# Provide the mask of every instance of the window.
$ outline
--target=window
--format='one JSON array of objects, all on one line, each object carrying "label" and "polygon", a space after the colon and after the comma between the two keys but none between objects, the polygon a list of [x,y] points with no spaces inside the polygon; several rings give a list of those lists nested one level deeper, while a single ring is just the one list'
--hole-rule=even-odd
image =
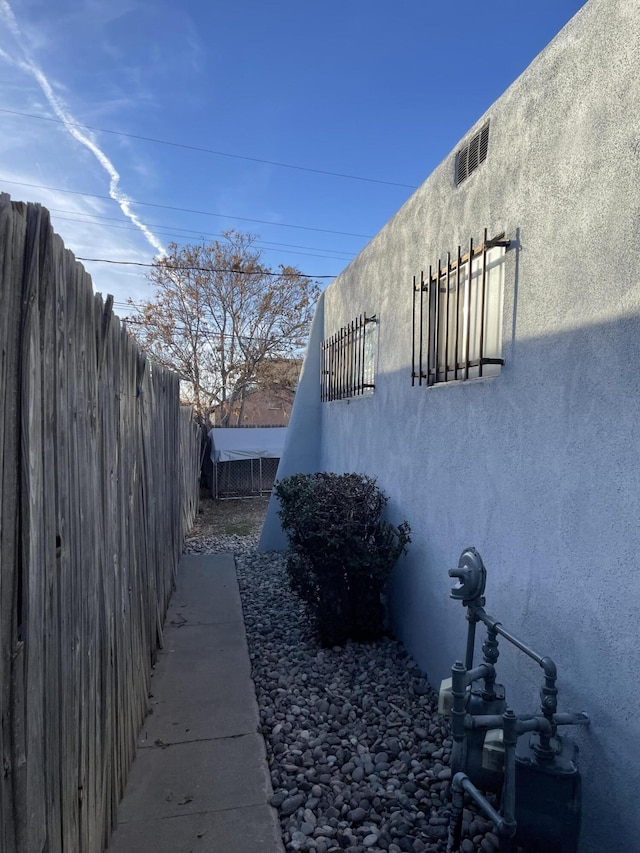
[{"label": "window", "polygon": [[321,344],[321,400],[325,402],[372,394],[375,388],[375,359],[377,339],[377,320],[375,315],[369,317],[363,314]]},{"label": "window", "polygon": [[482,245],[475,247],[471,238],[467,252],[463,256],[460,245],[453,260],[449,252],[444,263],[441,259],[435,268],[430,266],[427,277],[422,271],[419,280],[413,276],[413,337],[412,384],[431,386],[437,384],[498,375],[504,362],[502,358],[502,308],[504,281],[504,254],[511,243],[501,234],[489,241],[486,228]]},{"label": "window", "polygon": [[474,135],[467,145],[457,151],[455,163],[455,185],[457,186],[465,180],[486,159],[488,151],[489,133],[489,122],[487,122],[478,133]]}]

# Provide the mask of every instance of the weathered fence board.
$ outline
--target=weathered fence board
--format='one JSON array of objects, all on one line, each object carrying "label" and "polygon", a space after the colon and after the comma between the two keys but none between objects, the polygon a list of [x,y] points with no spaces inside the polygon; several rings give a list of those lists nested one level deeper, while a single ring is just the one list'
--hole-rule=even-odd
[{"label": "weathered fence board", "polygon": [[150,668],[158,645],[184,536],[197,507],[200,438],[189,412],[179,408],[178,377],[145,360],[112,310],[112,300],[93,295],[91,279],[51,229],[47,210],[14,202],[0,194],[0,388],[3,404],[0,420],[0,842],[1,853],[103,853],[134,754],[137,734],[147,712]]},{"label": "weathered fence board", "polygon": [[13,799],[15,780],[4,768],[11,768],[16,756],[13,737],[19,735],[13,723],[13,690],[15,658],[19,653],[17,614],[18,519],[19,515],[19,365],[22,287],[22,270],[18,271],[13,258],[24,257],[24,227],[20,220],[26,216],[26,206],[17,206],[15,210],[0,203],[0,332],[0,388],[4,389],[0,418],[0,708],[0,757],[2,764],[0,775],[0,849],[11,851],[16,832]]}]

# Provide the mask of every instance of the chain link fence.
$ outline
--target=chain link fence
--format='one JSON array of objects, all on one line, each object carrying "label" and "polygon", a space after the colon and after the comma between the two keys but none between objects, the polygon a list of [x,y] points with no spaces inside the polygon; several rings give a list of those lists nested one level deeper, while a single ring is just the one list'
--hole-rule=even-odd
[{"label": "chain link fence", "polygon": [[213,466],[213,499],[224,499],[253,497],[271,493],[275,481],[279,460],[278,458],[257,458],[217,462]]}]

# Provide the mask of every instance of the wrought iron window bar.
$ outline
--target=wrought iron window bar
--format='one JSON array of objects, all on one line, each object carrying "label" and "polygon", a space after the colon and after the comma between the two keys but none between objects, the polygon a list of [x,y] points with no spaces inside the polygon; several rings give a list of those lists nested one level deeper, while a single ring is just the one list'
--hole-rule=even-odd
[{"label": "wrought iron window bar", "polygon": [[329,338],[324,340],[321,345],[321,401],[326,402],[360,396],[372,392],[376,386],[373,380],[373,362],[367,352],[367,328],[378,321],[375,315],[369,317],[365,314],[358,317]]},{"label": "wrought iron window bar", "polygon": [[[422,271],[419,280],[413,276],[413,323],[412,384],[432,386],[436,384],[467,380],[471,369],[478,368],[477,378],[483,377],[483,367],[487,365],[504,365],[504,359],[484,356],[484,345],[486,330],[485,306],[487,298],[487,256],[490,249],[497,247],[508,249],[510,243],[503,232],[491,239],[487,238],[487,229],[484,229],[483,242],[476,247],[471,237],[467,251],[464,255],[459,245],[454,259],[448,252],[445,264],[440,258],[436,268],[430,265],[427,279]],[[479,328],[472,328],[471,315],[471,294],[474,276],[473,262],[481,257],[481,265],[478,273],[480,293]],[[471,331],[479,333],[478,357],[471,358]],[[445,358],[439,358],[442,349]],[[455,300],[455,307],[451,304],[449,300]],[[454,357],[450,361],[450,350]],[[460,322],[466,316],[466,322]]]}]

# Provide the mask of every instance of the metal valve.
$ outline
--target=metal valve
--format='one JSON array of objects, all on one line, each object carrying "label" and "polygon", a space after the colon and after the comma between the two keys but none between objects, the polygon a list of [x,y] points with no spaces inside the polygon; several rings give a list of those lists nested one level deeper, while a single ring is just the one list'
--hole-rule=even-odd
[{"label": "metal valve", "polygon": [[484,594],[486,582],[486,570],[480,555],[475,548],[471,547],[464,550],[459,559],[458,567],[448,571],[449,576],[458,579],[458,584],[451,589],[450,597],[457,600],[461,600],[465,606],[470,602],[479,600]]},{"label": "metal valve", "polygon": [[[451,678],[442,682],[439,698],[439,713],[450,713],[453,744],[450,762],[452,777],[451,787],[452,807],[449,829],[449,851],[460,848],[465,791],[494,823],[496,834],[501,837],[501,850],[512,850],[514,844],[548,853],[577,853],[581,808],[581,782],[576,760],[577,746],[557,733],[557,727],[566,725],[587,726],[590,718],[584,713],[558,713],[557,667],[550,657],[541,655],[505,629],[503,624],[484,611],[486,572],[482,559],[474,547],[462,551],[457,567],[447,573],[458,581],[449,594],[467,608],[467,642],[465,665],[457,660],[451,669]],[[510,643],[539,665],[544,673],[539,713],[515,715],[507,706],[504,687],[496,682],[496,665],[499,658],[498,636]],[[475,630],[482,622],[488,631],[482,645],[483,662],[474,666]],[[482,792],[492,792],[501,804],[498,812]]]}]

